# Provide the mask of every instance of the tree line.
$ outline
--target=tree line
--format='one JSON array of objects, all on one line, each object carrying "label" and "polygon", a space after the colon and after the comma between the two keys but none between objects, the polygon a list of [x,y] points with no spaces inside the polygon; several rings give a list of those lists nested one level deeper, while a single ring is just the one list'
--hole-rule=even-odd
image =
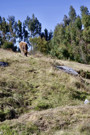
[{"label": "tree line", "polygon": [[44,53],[49,54],[54,57],[56,57],[60,59],[67,59],[77,61],[83,63],[90,63],[90,13],[87,7],[83,6],[80,7],[81,15],[77,15],[75,10],[72,5],[70,7],[68,15],[64,15],[63,20],[63,22],[57,24],[53,33],[53,38],[50,39],[52,40],[47,41],[43,38],[38,37],[36,38],[30,38],[31,43],[32,41],[33,46],[37,47],[39,51],[43,52]]},{"label": "tree line", "polygon": [[90,13],[87,7],[83,6],[80,7],[80,15],[77,15],[75,10],[72,5],[71,7],[70,5],[68,16],[66,15],[64,15],[62,23],[58,23],[55,28],[53,33],[50,31],[49,33],[47,29],[44,30],[44,32],[41,32],[42,27],[41,24],[34,14],[33,14],[31,18],[28,15],[25,21],[22,23],[19,19],[17,23],[14,16],[9,16],[7,20],[7,22],[4,17],[0,17],[0,46],[1,44],[2,48],[7,41],[15,43],[18,38],[20,42],[22,40],[32,45],[34,50],[37,50],[45,54],[49,54],[54,57],[56,57],[60,59],[67,59],[77,61],[83,63],[90,63]]},{"label": "tree line", "polygon": [[9,48],[13,47],[14,51],[16,48],[16,46],[14,46],[16,42],[24,41],[28,43],[30,46],[30,40],[29,40],[32,36],[32,38],[37,37],[41,36],[40,37],[42,38],[43,36],[45,39],[46,40],[50,40],[52,36],[52,32],[47,32],[49,31],[45,28],[44,32],[41,31],[42,27],[41,24],[35,15],[33,14],[31,18],[28,15],[26,18],[23,23],[19,20],[17,21],[15,20],[15,16],[8,16],[7,20],[3,17],[0,16],[0,47],[5,48]]},{"label": "tree line", "polygon": [[64,23],[59,23],[55,28],[53,37],[52,41],[52,45],[51,52],[50,50],[51,55],[55,56],[61,59],[68,59],[84,63],[90,63],[90,13],[87,7],[82,6],[80,7],[81,15],[77,15],[75,10],[71,5],[69,11],[68,15],[70,16],[64,15],[63,22]]}]

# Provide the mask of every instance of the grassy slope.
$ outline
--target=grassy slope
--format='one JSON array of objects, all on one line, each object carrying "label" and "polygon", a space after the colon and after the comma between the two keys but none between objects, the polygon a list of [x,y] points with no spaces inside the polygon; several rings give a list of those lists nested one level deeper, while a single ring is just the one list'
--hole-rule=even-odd
[{"label": "grassy slope", "polygon": [[90,129],[90,114],[89,116],[90,109],[90,105],[84,105],[84,101],[86,98],[90,100],[90,80],[80,77],[81,76],[76,77],[63,72],[59,70],[55,69],[53,65],[66,65],[78,71],[80,70],[89,71],[90,73],[90,65],[86,65],[74,62],[65,61],[53,59],[39,54],[33,56],[33,55],[24,58],[21,54],[3,50],[1,48],[0,53],[0,61],[5,61],[9,63],[9,66],[4,68],[0,66],[0,120],[4,122],[0,122],[0,132],[6,135],[20,135],[39,134],[44,135],[48,134],[53,135],[53,134],[58,135],[62,134],[63,135],[69,134],[78,135],[82,134],[83,135],[89,135]]}]

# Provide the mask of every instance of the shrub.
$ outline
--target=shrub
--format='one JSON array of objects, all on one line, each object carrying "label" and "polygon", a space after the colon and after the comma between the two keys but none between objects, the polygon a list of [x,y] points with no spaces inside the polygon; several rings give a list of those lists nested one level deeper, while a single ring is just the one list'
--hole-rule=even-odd
[{"label": "shrub", "polygon": [[13,45],[14,46],[12,42],[9,42],[8,41],[4,42],[4,44],[2,46],[3,49],[13,49]]},{"label": "shrub", "polygon": [[45,38],[37,37],[33,38],[30,38],[30,41],[33,47],[34,51],[38,50],[39,51],[43,53],[47,54],[50,48],[49,46],[49,42],[46,41]]}]

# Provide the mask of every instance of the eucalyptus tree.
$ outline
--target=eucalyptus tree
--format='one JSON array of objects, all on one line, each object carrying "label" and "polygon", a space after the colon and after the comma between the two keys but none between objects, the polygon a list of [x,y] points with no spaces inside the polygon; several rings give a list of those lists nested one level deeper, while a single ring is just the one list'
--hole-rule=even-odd
[{"label": "eucalyptus tree", "polygon": [[29,32],[30,30],[30,36],[34,37],[35,36],[38,34],[39,36],[41,33],[41,24],[37,18],[37,16],[36,18],[34,14],[33,14],[31,19],[28,15],[25,21],[25,23],[28,29]]},{"label": "eucalyptus tree", "polygon": [[76,18],[76,12],[74,8],[72,7],[74,6],[70,6],[69,13],[69,17],[72,23],[73,22],[74,22]]},{"label": "eucalyptus tree", "polygon": [[14,44],[16,41],[17,32],[18,28],[16,20],[15,22],[15,17],[13,16],[8,16],[8,20],[7,18],[8,22],[9,29],[10,41],[12,41]]},{"label": "eucalyptus tree", "polygon": [[17,36],[19,39],[20,42],[23,38],[23,32],[22,23],[19,19],[17,25],[18,27],[17,32]]}]

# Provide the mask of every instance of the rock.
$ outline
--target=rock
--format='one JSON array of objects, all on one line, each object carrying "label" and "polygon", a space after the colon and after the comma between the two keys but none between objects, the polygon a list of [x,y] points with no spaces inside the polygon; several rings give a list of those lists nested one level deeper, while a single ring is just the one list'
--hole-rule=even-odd
[{"label": "rock", "polygon": [[88,99],[85,99],[84,104],[89,104],[90,102]]},{"label": "rock", "polygon": [[8,66],[8,63],[6,62],[0,62],[0,66],[4,67]]},{"label": "rock", "polygon": [[71,74],[76,75],[77,77],[78,73],[79,72],[77,72],[71,68],[70,68],[66,66],[56,66],[57,68],[63,70],[63,71],[68,73]]}]

